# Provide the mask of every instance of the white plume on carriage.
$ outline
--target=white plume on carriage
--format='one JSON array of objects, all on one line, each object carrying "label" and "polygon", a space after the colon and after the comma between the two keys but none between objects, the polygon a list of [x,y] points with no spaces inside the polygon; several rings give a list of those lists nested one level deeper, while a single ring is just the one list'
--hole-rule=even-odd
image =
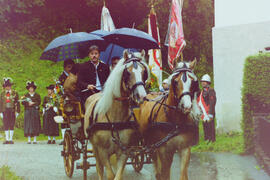
[{"label": "white plume on carriage", "polygon": [[[111,106],[113,102],[113,99],[116,98],[121,97],[121,83],[124,69],[126,68],[124,67],[130,67],[132,64],[132,62],[131,62],[127,64],[123,64],[125,63],[125,59],[123,58],[122,57],[115,67],[108,78],[104,86],[104,89],[102,93],[102,96],[98,102],[95,109],[94,116],[96,116],[96,114],[104,114],[108,111]],[[142,57],[141,55],[142,53],[137,52],[132,54],[134,55],[134,56],[142,59],[141,63],[143,63],[147,69],[148,77],[150,77],[149,72],[150,72],[148,66],[145,62],[145,54],[144,52]],[[125,50],[123,54],[129,51],[127,50]],[[128,57],[131,58],[131,54],[129,54]]]}]

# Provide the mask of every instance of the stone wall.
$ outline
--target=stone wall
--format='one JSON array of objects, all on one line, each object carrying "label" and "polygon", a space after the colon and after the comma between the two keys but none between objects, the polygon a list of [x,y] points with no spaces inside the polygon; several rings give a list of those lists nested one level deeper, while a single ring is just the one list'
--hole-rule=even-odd
[{"label": "stone wall", "polygon": [[254,130],[255,156],[261,166],[264,167],[264,168],[269,175],[270,175],[270,130],[270,114],[268,113],[255,113],[253,117],[254,123]]}]

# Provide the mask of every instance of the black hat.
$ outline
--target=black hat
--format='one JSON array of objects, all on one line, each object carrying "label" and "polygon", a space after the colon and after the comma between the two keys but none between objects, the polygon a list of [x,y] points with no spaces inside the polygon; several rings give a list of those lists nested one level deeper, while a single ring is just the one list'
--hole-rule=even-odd
[{"label": "black hat", "polygon": [[37,88],[36,83],[35,85],[34,81],[27,81],[26,84],[26,89],[30,89],[28,88],[33,87],[35,90]]},{"label": "black hat", "polygon": [[6,77],[8,78],[3,78],[3,87],[12,86],[13,84],[12,80],[13,81],[10,77]]},{"label": "black hat", "polygon": [[48,86],[45,88],[52,90],[55,88],[55,85],[52,84]]},{"label": "black hat", "polygon": [[72,59],[68,59],[64,61],[64,68],[68,65],[74,65],[75,63]]}]

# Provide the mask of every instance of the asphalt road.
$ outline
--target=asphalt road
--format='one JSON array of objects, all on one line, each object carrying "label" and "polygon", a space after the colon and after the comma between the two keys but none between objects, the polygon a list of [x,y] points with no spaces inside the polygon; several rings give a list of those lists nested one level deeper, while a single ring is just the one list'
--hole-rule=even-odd
[{"label": "asphalt road", "polygon": [[[65,174],[62,156],[60,154],[62,147],[57,144],[55,145],[47,145],[46,142],[38,142],[38,144],[28,144],[16,141],[14,145],[6,145],[0,144],[0,166],[7,165],[19,176],[23,177],[23,179],[32,180],[55,180],[71,180]],[[192,153],[189,169],[189,179],[192,180],[263,180],[269,180],[270,178],[263,170],[258,168],[259,167],[254,157],[250,156],[241,156],[228,153]],[[134,180],[150,180],[155,179],[153,167],[150,163],[150,165],[144,165],[144,167],[140,173],[136,173],[130,165],[127,165],[125,170],[123,179]],[[178,180],[180,175],[180,161],[177,155],[175,155],[171,171],[171,180]],[[88,179],[94,180],[97,179],[97,175],[95,167],[91,167],[88,171]],[[72,179],[77,180],[82,179],[83,175],[82,170],[75,170]],[[94,162],[94,159],[90,161]]]}]

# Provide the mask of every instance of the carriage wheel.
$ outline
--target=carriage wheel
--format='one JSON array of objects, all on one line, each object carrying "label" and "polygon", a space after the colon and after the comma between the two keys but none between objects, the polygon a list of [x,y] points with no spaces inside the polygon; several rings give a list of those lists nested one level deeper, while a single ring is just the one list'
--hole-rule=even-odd
[{"label": "carriage wheel", "polygon": [[133,157],[131,159],[132,165],[134,169],[137,173],[139,173],[143,167],[144,161],[144,154],[141,152],[137,152],[137,154]]},{"label": "carriage wheel", "polygon": [[74,169],[74,156],[73,158],[74,147],[72,141],[72,136],[70,131],[66,131],[65,133],[64,140],[63,149],[64,155],[63,155],[65,171],[67,176],[70,177],[72,177]]}]

